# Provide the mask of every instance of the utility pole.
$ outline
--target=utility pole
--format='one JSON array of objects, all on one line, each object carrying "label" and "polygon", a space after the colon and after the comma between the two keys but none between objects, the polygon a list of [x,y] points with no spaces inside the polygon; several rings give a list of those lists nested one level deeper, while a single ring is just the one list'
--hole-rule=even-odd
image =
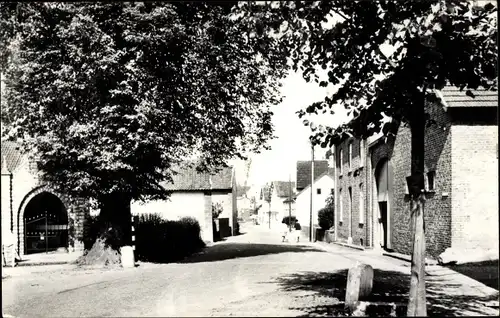
[{"label": "utility pole", "polygon": [[338,238],[338,223],[336,203],[338,199],[337,190],[337,164],[336,166],[337,160],[337,151],[336,146],[334,143],[332,150],[333,148],[333,155],[334,183],[334,234],[334,241],[336,242]]},{"label": "utility pole", "polygon": [[271,229],[271,202],[269,202],[269,229]]},{"label": "utility pole", "polygon": [[268,195],[269,193],[268,200],[269,198],[268,204],[269,202],[269,229],[271,229],[271,205],[273,189],[274,186],[272,182],[271,183],[268,190],[269,191]]},{"label": "utility pole", "polygon": [[47,214],[47,210],[45,210],[45,236],[46,254],[48,254],[48,225]]},{"label": "utility pole", "polygon": [[289,176],[289,232],[293,231],[292,230],[291,219],[291,207],[292,195],[291,178],[291,173]]},{"label": "utility pole", "polygon": [[310,198],[310,228],[309,239],[311,243],[313,240],[313,191],[314,171],[314,145],[312,141],[311,142],[312,159],[311,164],[311,171]]}]

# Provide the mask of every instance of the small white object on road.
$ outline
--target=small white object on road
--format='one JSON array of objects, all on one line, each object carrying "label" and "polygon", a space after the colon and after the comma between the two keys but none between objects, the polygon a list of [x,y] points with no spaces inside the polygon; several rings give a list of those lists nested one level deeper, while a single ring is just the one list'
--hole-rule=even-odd
[{"label": "small white object on road", "polygon": [[121,263],[123,268],[131,268],[135,267],[135,261],[134,257],[133,248],[130,246],[124,246],[120,248],[121,258]]}]

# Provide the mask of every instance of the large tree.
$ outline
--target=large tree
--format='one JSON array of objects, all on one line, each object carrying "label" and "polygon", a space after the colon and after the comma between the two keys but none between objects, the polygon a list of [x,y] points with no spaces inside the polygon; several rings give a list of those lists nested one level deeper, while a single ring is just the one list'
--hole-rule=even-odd
[{"label": "large tree", "polygon": [[[472,97],[474,89],[490,89],[497,86],[497,19],[496,8],[490,4],[480,7],[474,6],[473,1],[329,1],[309,1],[248,3],[241,6],[242,15],[253,16],[260,28],[276,34],[288,51],[295,70],[300,70],[306,80],[313,80],[323,87],[337,85],[336,92],[298,112],[300,118],[308,114],[329,111],[337,104],[343,104],[354,119],[338,127],[316,127],[310,120],[303,121],[313,129],[311,141],[324,147],[328,147],[349,136],[364,138],[381,131],[386,135],[395,133],[399,122],[410,126],[412,136],[411,147],[411,204],[410,209],[414,238],[411,271],[411,281],[408,316],[426,316],[426,305],[424,272],[425,243],[423,218],[425,197],[423,182],[424,162],[424,138],[426,125],[432,124],[424,106],[427,100],[436,98],[435,93],[446,85],[456,86]],[[394,53],[386,55],[381,48],[383,44],[393,49]],[[393,121],[385,121],[387,116]]]},{"label": "large tree", "polygon": [[5,93],[2,97],[2,124],[6,129],[2,137],[21,141],[24,148],[37,159],[41,179],[68,195],[96,199],[100,206],[102,220],[124,229],[128,228],[131,200],[164,199],[168,194],[159,183],[172,180],[172,167],[194,156],[200,170],[211,171],[225,165],[229,158],[244,158],[250,152],[265,148],[273,133],[270,107],[279,103],[280,80],[285,74],[286,61],[277,46],[277,40],[269,36],[255,34],[253,21],[232,14],[233,3],[176,2],[142,3],[40,3],[0,3],[0,54],[2,70],[5,80]]}]

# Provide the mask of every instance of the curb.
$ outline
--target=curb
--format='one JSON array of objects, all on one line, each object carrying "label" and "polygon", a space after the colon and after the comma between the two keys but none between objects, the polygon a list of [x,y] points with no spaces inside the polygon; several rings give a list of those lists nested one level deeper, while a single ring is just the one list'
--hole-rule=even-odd
[{"label": "curb", "polygon": [[72,264],[76,264],[75,262],[71,261],[56,261],[52,262],[42,262],[24,263],[17,263],[15,267],[25,267],[38,266],[57,265]]},{"label": "curb", "polygon": [[331,244],[334,244],[358,250],[364,251],[367,250],[363,247],[350,244],[338,242],[331,242]]},{"label": "curb", "polygon": [[[403,254],[398,253],[384,252],[381,255],[393,258],[411,263],[411,256]],[[425,264],[426,266],[439,265],[437,261],[435,260],[430,259],[426,258],[425,260]]]}]

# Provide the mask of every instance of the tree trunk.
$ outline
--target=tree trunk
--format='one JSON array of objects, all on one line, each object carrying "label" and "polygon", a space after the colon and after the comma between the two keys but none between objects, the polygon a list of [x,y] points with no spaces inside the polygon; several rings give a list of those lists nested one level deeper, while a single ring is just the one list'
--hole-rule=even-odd
[{"label": "tree trunk", "polygon": [[412,114],[410,124],[412,137],[411,142],[411,176],[408,181],[411,198],[411,226],[413,237],[413,246],[411,266],[411,277],[409,301],[407,311],[407,316],[427,316],[426,303],[425,270],[425,247],[424,212],[425,195],[424,190],[424,175],[425,135],[425,101],[423,95],[419,103],[412,105]]},{"label": "tree trunk", "polygon": [[121,246],[131,245],[131,228],[132,224],[131,219],[130,197],[122,193],[112,193],[101,198],[100,203],[100,207],[99,222],[101,223],[102,229],[101,233],[112,248],[118,250]]}]

